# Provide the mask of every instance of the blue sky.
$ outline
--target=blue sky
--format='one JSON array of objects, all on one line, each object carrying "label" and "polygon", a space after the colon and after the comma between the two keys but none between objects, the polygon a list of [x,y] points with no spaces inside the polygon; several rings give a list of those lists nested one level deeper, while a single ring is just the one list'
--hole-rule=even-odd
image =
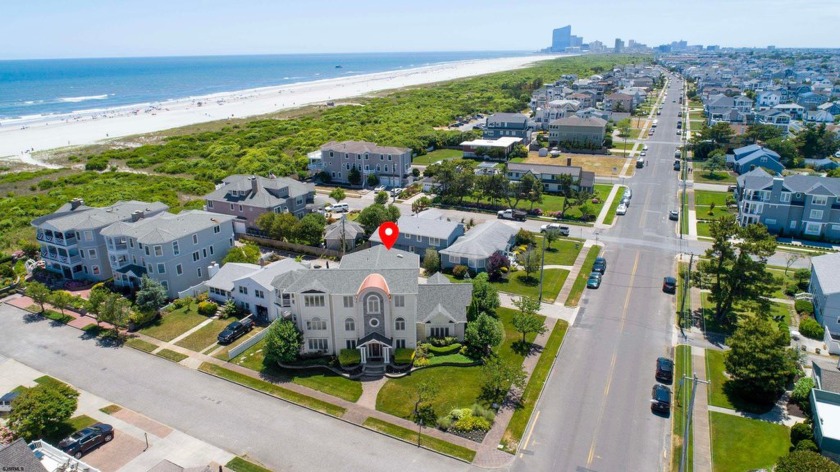
[{"label": "blue sky", "polygon": [[552,28],[571,24],[573,34],[612,45],[615,38],[632,39],[652,45],[683,39],[692,44],[719,44],[723,46],[840,47],[836,26],[840,23],[840,0],[523,0],[292,0],[0,0],[0,12],[5,40],[0,45],[1,59],[90,57],[347,52],[478,50],[535,50],[549,45]]}]

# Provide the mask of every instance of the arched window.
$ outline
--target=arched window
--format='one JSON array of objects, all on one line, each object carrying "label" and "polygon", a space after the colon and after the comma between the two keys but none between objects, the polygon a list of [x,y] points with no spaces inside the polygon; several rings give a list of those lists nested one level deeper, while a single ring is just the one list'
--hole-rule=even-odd
[{"label": "arched window", "polygon": [[345,320],[345,330],[348,331],[355,331],[355,322],[353,318],[348,318],[346,319]]},{"label": "arched window", "polygon": [[404,331],[405,329],[405,319],[403,318],[397,318],[395,321],[395,330],[400,331]]},{"label": "arched window", "polygon": [[326,321],[321,320],[317,317],[316,317],[306,323],[307,327],[307,330],[326,330],[327,326]]},{"label": "arched window", "polygon": [[380,302],[378,297],[374,296],[370,296],[367,300],[367,313],[380,313]]}]

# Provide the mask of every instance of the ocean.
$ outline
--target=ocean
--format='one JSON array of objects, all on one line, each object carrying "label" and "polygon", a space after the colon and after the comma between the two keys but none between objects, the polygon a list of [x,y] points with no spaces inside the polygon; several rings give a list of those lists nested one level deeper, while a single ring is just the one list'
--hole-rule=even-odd
[{"label": "ocean", "polygon": [[487,52],[440,52],[226,56],[28,60],[0,61],[0,119],[8,119],[77,112],[149,103],[241,90],[410,68],[447,62],[529,55],[523,51],[493,51]]}]

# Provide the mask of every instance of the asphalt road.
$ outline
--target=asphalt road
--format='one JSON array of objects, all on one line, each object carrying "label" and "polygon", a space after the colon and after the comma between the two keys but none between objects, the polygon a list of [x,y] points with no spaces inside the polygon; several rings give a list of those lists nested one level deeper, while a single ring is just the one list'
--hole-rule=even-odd
[{"label": "asphalt road", "polygon": [[53,327],[49,321],[26,322],[22,310],[0,303],[0,358],[6,356],[168,425],[238,455],[246,454],[277,471],[308,471],[317,469],[331,471],[469,471],[470,466],[334,419],[269,397],[129,348],[110,348],[98,346],[95,341],[82,339],[78,330],[63,326]]},{"label": "asphalt road", "polygon": [[[662,277],[674,274],[675,256],[688,244],[677,235],[677,223],[668,219],[668,209],[677,208],[677,172],[673,170],[674,151],[679,137],[675,135],[678,107],[668,98],[665,102],[654,139],[662,139],[664,143],[651,140],[647,154],[649,164],[627,182],[634,192],[628,211],[613,228],[602,232],[608,266],[601,289],[587,291],[574,328],[569,333],[539,405],[533,430],[525,436],[525,447],[513,466],[515,471],[644,471],[665,470],[670,452],[669,418],[650,413],[649,401],[654,379],[655,358],[671,353],[673,296],[661,292]],[[676,97],[680,86],[671,84],[669,97]]]}]

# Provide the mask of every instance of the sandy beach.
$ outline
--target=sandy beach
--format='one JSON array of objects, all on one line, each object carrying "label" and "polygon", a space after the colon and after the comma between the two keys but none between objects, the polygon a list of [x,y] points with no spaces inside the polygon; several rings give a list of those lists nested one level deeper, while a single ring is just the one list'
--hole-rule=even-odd
[{"label": "sandy beach", "polygon": [[261,115],[281,110],[361,96],[375,92],[450,80],[521,68],[539,60],[550,59],[557,56],[536,55],[530,56],[454,62],[416,68],[233,92],[154,103],[87,111],[70,114],[0,121],[0,161],[17,162],[34,165],[50,166],[33,158],[31,153],[53,149],[88,145],[107,140],[179,127],[204,122]]}]

